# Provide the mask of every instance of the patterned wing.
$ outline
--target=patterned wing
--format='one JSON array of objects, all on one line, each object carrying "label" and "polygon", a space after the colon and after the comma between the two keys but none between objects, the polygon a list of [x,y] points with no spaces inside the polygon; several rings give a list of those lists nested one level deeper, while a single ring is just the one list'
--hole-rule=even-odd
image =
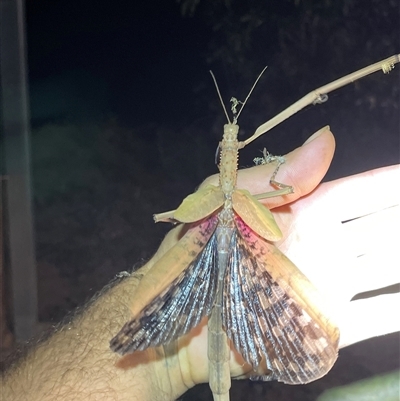
[{"label": "patterned wing", "polygon": [[210,314],[215,297],[217,282],[217,239],[214,233],[203,250],[183,272],[161,293],[147,306],[141,312],[137,318],[126,323],[115,337],[110,342],[111,349],[121,355],[132,352],[169,343],[188,332],[199,323],[204,316]]},{"label": "patterned wing", "polygon": [[315,290],[305,277],[277,248],[254,233],[239,217],[235,217],[237,229],[232,239],[230,259],[224,289],[226,302],[223,311],[223,321],[228,336],[247,362],[252,365],[255,372],[252,378],[260,380],[278,380],[288,384],[308,383],[324,375],[330,370],[337,358],[339,331],[319,310]]}]

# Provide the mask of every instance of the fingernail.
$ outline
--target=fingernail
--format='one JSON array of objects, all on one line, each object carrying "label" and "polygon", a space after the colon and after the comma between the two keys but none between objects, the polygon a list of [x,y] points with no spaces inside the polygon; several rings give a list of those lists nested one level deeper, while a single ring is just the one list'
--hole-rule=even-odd
[{"label": "fingernail", "polygon": [[316,132],[306,140],[303,144],[303,146],[306,145],[311,142],[317,138],[324,132],[331,129],[330,128],[329,125],[327,125]]}]

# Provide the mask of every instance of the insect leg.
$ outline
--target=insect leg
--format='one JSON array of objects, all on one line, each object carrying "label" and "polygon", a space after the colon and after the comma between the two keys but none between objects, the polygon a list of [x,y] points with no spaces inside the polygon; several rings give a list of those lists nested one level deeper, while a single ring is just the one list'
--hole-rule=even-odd
[{"label": "insect leg", "polygon": [[[263,158],[258,157],[253,159],[254,163],[257,165],[263,165],[272,163],[277,161],[277,165],[270,179],[270,184],[273,186],[282,190],[284,190],[285,194],[293,193],[293,187],[286,184],[281,183],[275,180],[275,178],[279,170],[280,166],[286,162],[285,156],[275,156],[268,152],[265,147],[263,150]],[[281,194],[270,195],[273,196],[283,195]]]}]

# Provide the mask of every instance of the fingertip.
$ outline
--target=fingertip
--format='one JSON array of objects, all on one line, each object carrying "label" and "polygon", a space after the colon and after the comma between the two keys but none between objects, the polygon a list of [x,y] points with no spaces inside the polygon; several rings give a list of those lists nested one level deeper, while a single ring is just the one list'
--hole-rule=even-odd
[{"label": "fingertip", "polygon": [[304,195],[312,191],[321,181],[327,172],[332,161],[335,149],[335,139],[333,134],[330,130],[330,126],[325,126],[316,132],[307,139],[302,146],[289,153],[286,157],[288,161],[288,166],[290,169],[288,173],[293,181],[300,195]]},{"label": "fingertip", "polygon": [[335,139],[333,134],[331,131],[329,126],[325,126],[319,130],[309,137],[299,149],[300,149],[303,153],[305,149],[314,153],[318,153],[319,155],[324,157],[328,163],[328,167],[330,165],[335,149]]},{"label": "fingertip", "polygon": [[318,138],[322,136],[325,137],[323,136],[327,137],[325,138],[326,140],[329,136],[334,142],[334,138],[329,125],[323,127],[310,136],[304,143],[303,146],[304,146],[310,143]]}]

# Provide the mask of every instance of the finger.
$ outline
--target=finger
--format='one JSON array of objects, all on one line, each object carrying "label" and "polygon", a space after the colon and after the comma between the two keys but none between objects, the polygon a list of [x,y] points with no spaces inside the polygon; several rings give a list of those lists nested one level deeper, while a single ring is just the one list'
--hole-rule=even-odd
[{"label": "finger", "polygon": [[[286,162],[280,168],[276,180],[287,185],[292,186],[294,190],[293,194],[271,198],[261,202],[269,208],[280,206],[293,201],[310,192],[317,186],[324,176],[331,162],[333,156],[335,145],[335,141],[333,136],[328,127],[324,127],[311,136],[302,146],[285,156]],[[241,170],[238,172],[237,187],[241,189],[247,189],[253,194],[258,194],[276,190],[275,188],[270,185],[270,179],[276,167],[276,163],[272,163]],[[201,186],[209,184],[218,185],[218,176],[216,175],[205,180]]]},{"label": "finger", "polygon": [[378,211],[399,204],[400,200],[400,187],[397,185],[400,180],[400,165],[394,165],[369,171],[349,177],[325,183],[324,187],[327,192],[331,203],[336,205],[336,209],[342,221],[346,221]]},{"label": "finger", "polygon": [[400,271],[398,268],[398,227],[400,219],[400,206],[395,206],[348,222],[343,225],[346,231],[345,234],[352,244],[352,252],[355,259],[355,265],[351,268],[352,296],[361,292],[373,290],[394,284],[400,282]]},{"label": "finger", "polygon": [[[296,149],[285,156],[286,162],[281,167],[277,175],[276,180],[280,182],[293,187],[293,194],[271,198],[261,202],[271,209],[292,202],[309,193],[319,184],[329,167],[333,156],[335,145],[335,141],[333,136],[328,127],[324,127],[311,136],[302,146]],[[271,191],[277,189],[270,185],[269,181],[276,166],[273,162],[271,165],[259,166],[251,169],[240,171],[238,178],[238,187],[247,189],[252,193],[256,194]]]},{"label": "finger", "polygon": [[[381,196],[371,195],[374,199],[369,203],[368,192],[373,192],[379,182],[391,183],[391,189],[398,178],[398,167],[389,167],[358,175],[322,184],[309,196],[304,197],[291,205],[291,211],[296,216],[295,223],[299,232],[301,227],[301,244],[296,243],[296,235],[291,239],[290,232],[297,229],[292,225],[289,229],[285,245],[290,249],[285,253],[302,269],[312,269],[307,274],[330,295],[334,296],[335,289],[340,288],[340,299],[349,300],[358,292],[372,289],[386,285],[385,278],[388,285],[393,284],[393,276],[383,273],[392,266],[397,257],[395,253],[398,245],[396,245],[399,217],[398,207],[393,207],[365,216],[365,213],[399,202],[395,190],[385,199]],[[324,263],[319,269],[313,269],[318,260]],[[327,272],[336,272],[327,281],[326,279]],[[349,219],[351,216],[364,216],[358,219]],[[362,267],[371,269],[362,272]],[[361,191],[367,194],[359,196]],[[324,289],[324,279],[327,285]],[[366,190],[361,188],[366,185]],[[309,245],[309,249],[304,248]]]},{"label": "finger", "polygon": [[372,255],[364,256],[357,259],[356,265],[353,268],[349,279],[352,283],[348,299],[350,299],[358,294],[369,291],[373,291],[399,283],[400,283],[400,272],[398,268],[398,259],[392,255],[387,255],[381,255],[387,252],[383,252]]},{"label": "finger", "polygon": [[400,331],[400,319],[397,318],[398,312],[398,306],[400,302],[400,294],[390,294],[351,302],[343,309],[339,324],[341,334],[340,343],[340,348],[362,341],[366,339],[395,332]]},{"label": "finger", "polygon": [[[342,223],[345,234],[351,242],[354,254],[354,256],[359,257],[370,252],[381,252],[385,249],[397,247],[398,241],[398,233],[400,218],[400,205],[397,205],[351,220]],[[386,255],[381,256],[387,260]]]},{"label": "finger", "polygon": [[310,194],[303,197],[290,205],[290,214],[287,213],[286,206],[280,214],[280,208],[274,210],[276,219],[283,232],[284,241],[277,245],[283,251],[322,293],[333,300],[339,297],[347,301],[351,298],[343,298],[342,293],[346,275],[350,268],[353,261],[350,257],[352,253],[348,252],[349,244],[343,237],[343,230],[341,222],[335,215],[335,205],[326,201],[326,194],[323,188],[325,184],[322,184]]}]

